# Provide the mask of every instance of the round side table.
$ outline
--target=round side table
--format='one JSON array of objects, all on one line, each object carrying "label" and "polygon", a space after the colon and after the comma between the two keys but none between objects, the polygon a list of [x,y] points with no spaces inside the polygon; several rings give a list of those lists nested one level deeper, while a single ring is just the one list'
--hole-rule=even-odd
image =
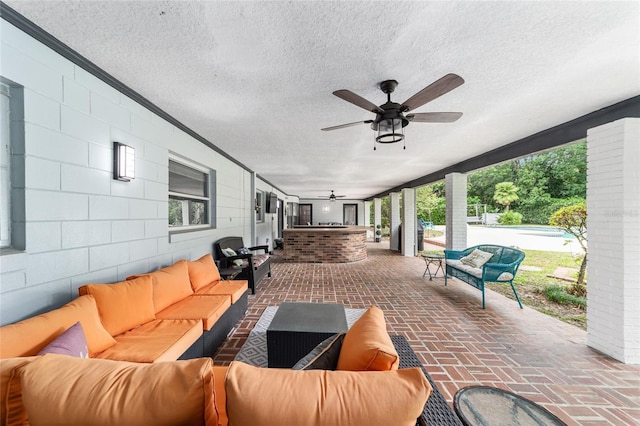
[{"label": "round side table", "polygon": [[458,390],[454,397],[454,410],[465,426],[517,425],[526,426],[550,426],[554,425],[567,426],[564,422],[543,407],[514,393],[502,389],[486,386],[470,386]]},{"label": "round side table", "polygon": [[[430,281],[433,277],[437,277],[438,269],[444,274],[444,268],[443,263],[445,260],[444,254],[421,254],[426,264],[426,268],[423,274],[423,278],[428,272]],[[433,275],[428,267],[432,264],[436,265],[436,269]]]}]

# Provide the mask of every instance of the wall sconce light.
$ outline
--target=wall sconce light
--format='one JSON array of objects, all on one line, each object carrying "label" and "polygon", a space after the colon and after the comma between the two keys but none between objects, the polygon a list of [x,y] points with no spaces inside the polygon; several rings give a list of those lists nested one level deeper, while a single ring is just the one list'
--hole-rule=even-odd
[{"label": "wall sconce light", "polygon": [[135,149],[132,147],[118,142],[114,142],[114,179],[127,182],[135,178]]},{"label": "wall sconce light", "polygon": [[328,205],[324,205],[322,209],[322,210],[324,213],[328,213],[330,209]]}]

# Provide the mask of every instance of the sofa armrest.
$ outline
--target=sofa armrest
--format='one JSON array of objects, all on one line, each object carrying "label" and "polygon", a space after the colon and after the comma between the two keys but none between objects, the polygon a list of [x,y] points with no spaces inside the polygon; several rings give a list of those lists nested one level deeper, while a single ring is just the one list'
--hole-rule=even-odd
[{"label": "sofa armrest", "polygon": [[444,250],[445,258],[446,259],[459,259],[465,256],[465,251],[449,250]]},{"label": "sofa armrest", "polygon": [[487,263],[483,265],[483,279],[486,281],[493,281],[497,280],[500,275],[505,272],[508,272],[515,276],[516,269],[520,262],[518,261],[509,264],[491,263]]},{"label": "sofa armrest", "polygon": [[248,250],[252,251],[263,250],[264,250],[265,254],[268,253],[269,253],[269,246],[267,245],[259,245],[261,246],[248,247]]}]

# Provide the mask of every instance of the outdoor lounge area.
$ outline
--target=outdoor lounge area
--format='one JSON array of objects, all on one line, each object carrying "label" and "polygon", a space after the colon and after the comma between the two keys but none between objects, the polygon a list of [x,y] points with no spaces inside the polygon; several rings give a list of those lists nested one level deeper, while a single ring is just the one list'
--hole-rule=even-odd
[{"label": "outdoor lounge area", "polygon": [[277,250],[272,265],[274,277],[264,280],[261,291],[249,299],[249,309],[233,334],[220,348],[214,357],[214,364],[226,364],[233,360],[265,309],[288,302],[342,303],[348,308],[366,308],[374,304],[384,311],[390,335],[404,335],[450,405],[457,390],[470,385],[488,385],[508,390],[540,404],[569,425],[635,425],[640,418],[640,366],[625,365],[586,346],[586,332],[527,307],[521,310],[515,302],[487,289],[487,309],[480,309],[481,293],[464,283],[451,278],[446,288],[441,276],[430,281],[423,277],[424,263],[421,258],[405,257],[391,251],[383,244],[368,242],[368,259],[350,264],[311,264],[280,262]]}]

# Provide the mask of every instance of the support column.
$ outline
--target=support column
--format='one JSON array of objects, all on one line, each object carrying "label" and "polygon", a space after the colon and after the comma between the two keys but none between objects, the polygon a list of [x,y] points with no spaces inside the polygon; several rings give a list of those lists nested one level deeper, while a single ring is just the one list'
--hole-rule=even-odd
[{"label": "support column", "polygon": [[399,240],[400,236],[399,231],[399,226],[401,222],[400,211],[400,193],[397,192],[389,194],[390,200],[389,204],[390,206],[390,249],[395,251],[399,251]]},{"label": "support column", "polygon": [[369,201],[364,201],[364,226],[367,227],[371,227],[370,212],[371,206],[371,202]]},{"label": "support column", "polygon": [[373,203],[374,201],[374,240],[379,237],[376,234],[376,233],[378,229],[377,225],[381,225],[381,199],[379,198],[374,198]]},{"label": "support column", "polygon": [[588,284],[587,307],[587,345],[626,364],[640,364],[640,172],[637,165],[640,161],[640,118],[626,118],[588,130],[587,137],[587,207],[588,251],[587,278]]},{"label": "support column", "polygon": [[460,173],[452,173],[445,176],[446,212],[446,248],[452,250],[464,250],[467,246],[467,224],[466,220],[467,214],[467,175]]},{"label": "support column", "polygon": [[416,242],[417,238],[417,226],[416,203],[416,193],[414,188],[406,188],[402,190],[402,231],[401,236],[402,242],[401,247],[402,255],[411,257],[417,255],[417,246]]}]

